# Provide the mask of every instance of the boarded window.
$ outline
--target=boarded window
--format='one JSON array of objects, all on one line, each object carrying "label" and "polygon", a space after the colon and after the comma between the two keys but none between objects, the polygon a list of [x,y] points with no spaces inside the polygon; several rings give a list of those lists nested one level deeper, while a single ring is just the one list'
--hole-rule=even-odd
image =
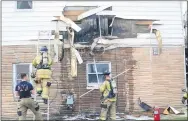
[{"label": "boarded window", "polygon": [[[111,65],[110,62],[97,62],[96,65],[97,69],[97,73],[95,69],[95,64],[93,63],[88,63],[87,66],[87,86],[90,87],[94,87],[94,88],[98,86],[98,83],[101,83],[99,84],[103,83],[104,79],[104,76],[102,75],[104,71],[109,71],[110,73],[111,69]],[[97,81],[97,77],[98,75],[98,79]]]},{"label": "boarded window", "polygon": [[13,64],[13,91],[15,91],[15,88],[18,83],[21,82],[21,73],[26,73],[29,79],[30,77],[30,76],[32,69],[32,65],[30,64]]},{"label": "boarded window", "polygon": [[17,9],[32,9],[32,1],[17,1]]}]

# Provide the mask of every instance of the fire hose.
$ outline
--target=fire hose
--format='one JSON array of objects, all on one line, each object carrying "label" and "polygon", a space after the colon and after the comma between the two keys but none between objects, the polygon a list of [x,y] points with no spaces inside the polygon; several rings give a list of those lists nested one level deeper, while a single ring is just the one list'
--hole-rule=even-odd
[{"label": "fire hose", "polygon": [[[132,67],[124,71],[117,75],[113,77],[112,78],[112,79],[116,78],[121,75],[127,72],[136,66],[134,64]],[[92,89],[87,92],[83,94],[78,98],[80,98],[89,93],[90,92],[91,92],[96,89]]]}]

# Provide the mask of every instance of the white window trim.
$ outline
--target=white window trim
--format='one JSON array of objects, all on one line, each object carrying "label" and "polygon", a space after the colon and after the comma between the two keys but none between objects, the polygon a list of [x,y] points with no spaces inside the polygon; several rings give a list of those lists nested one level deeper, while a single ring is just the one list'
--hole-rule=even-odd
[{"label": "white window trim", "polygon": [[[15,95],[14,91],[15,93],[16,82],[16,78],[15,80],[16,74],[16,65],[29,65],[29,71],[32,72],[33,66],[32,68],[32,63],[24,63],[14,64],[13,62],[13,81],[12,85],[14,100],[16,98]],[[28,77],[30,81],[30,83],[32,83],[31,76]]]},{"label": "white window trim", "polygon": [[[32,8],[30,9],[17,9],[17,1],[15,1],[15,6],[14,4],[15,8],[14,6],[16,12],[24,12],[28,11],[29,12],[34,11],[34,1],[32,1]],[[29,1],[30,0],[28,0],[28,1]]]},{"label": "white window trim", "polygon": [[[94,62],[87,62],[86,67],[86,75],[87,85],[86,89],[99,89],[99,85],[95,83],[89,83],[89,79],[88,74],[97,74],[95,73],[88,73],[88,65],[91,64],[95,64]],[[111,73],[111,62],[107,61],[97,61],[96,64],[104,64],[108,64],[109,66],[109,70]],[[99,72],[98,74],[100,74]],[[102,73],[101,72],[101,74],[102,74]],[[111,77],[111,74],[110,75]]]}]

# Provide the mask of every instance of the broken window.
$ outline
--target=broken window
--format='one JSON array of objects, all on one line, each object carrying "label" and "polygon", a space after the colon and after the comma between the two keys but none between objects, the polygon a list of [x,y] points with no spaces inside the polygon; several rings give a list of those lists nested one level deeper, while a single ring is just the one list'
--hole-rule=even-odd
[{"label": "broken window", "polygon": [[[21,73],[26,73],[28,76],[29,78],[32,71],[32,65],[30,64],[13,64],[13,91],[15,91],[15,88],[18,83],[21,82]],[[15,95],[14,96],[15,98]]]},{"label": "broken window", "polygon": [[17,1],[17,9],[32,9],[32,1]]},{"label": "broken window", "polygon": [[[104,79],[104,76],[102,75],[104,71],[109,71],[110,73],[111,69],[111,64],[108,62],[98,62],[100,63],[96,63],[97,71],[96,73],[95,68],[95,64],[93,63],[88,63],[87,66],[87,86],[90,87],[94,87],[98,86],[98,83],[103,83]],[[97,74],[98,76],[98,81],[97,78]]]}]

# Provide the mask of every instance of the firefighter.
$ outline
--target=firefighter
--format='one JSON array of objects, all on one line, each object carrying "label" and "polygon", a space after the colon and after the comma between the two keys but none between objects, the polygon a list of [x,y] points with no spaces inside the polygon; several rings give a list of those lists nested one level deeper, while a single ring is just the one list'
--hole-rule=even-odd
[{"label": "firefighter", "polygon": [[185,93],[184,94],[182,98],[182,103],[186,106],[188,106],[188,100],[187,102],[188,98],[188,91],[185,89],[184,89],[181,91]]},{"label": "firefighter", "polygon": [[33,112],[35,116],[35,120],[42,120],[42,116],[40,112],[38,103],[34,101],[34,99],[30,96],[35,95],[35,94],[32,84],[27,81],[28,79],[26,74],[25,73],[21,74],[21,77],[22,81],[18,84],[16,85],[15,92],[16,96],[19,96],[18,104],[19,104],[17,113],[19,117],[19,120],[26,120],[26,114],[28,109],[29,109]]},{"label": "firefighter", "polygon": [[52,70],[51,72],[52,59],[48,53],[48,50],[46,46],[43,46],[40,50],[40,55],[36,56],[32,63],[35,68],[37,69],[36,71],[36,75],[35,79],[36,85],[37,93],[42,96],[43,99],[45,104],[49,103],[48,102],[49,90],[50,85],[51,87],[51,82]]},{"label": "firefighter", "polygon": [[110,72],[106,71],[103,74],[105,78],[105,81],[103,83],[99,88],[100,92],[102,93],[101,100],[101,109],[100,120],[106,120],[107,118],[108,113],[107,115],[108,111],[109,112],[109,116],[110,120],[116,120],[116,96],[117,90],[116,86],[115,81],[113,81],[110,77]]}]

